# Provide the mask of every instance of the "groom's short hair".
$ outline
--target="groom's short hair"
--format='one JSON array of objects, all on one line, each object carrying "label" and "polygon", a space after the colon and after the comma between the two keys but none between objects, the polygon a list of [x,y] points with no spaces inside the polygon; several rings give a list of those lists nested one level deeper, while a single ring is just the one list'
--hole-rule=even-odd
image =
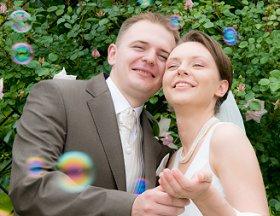
[{"label": "groom's short hair", "polygon": [[140,21],[148,21],[152,23],[158,24],[162,26],[173,35],[176,43],[178,42],[180,38],[179,31],[171,27],[173,26],[170,24],[170,20],[167,16],[157,13],[148,12],[146,13],[141,13],[137,15],[131,17],[125,20],[122,24],[120,29],[116,40],[116,44],[118,45],[123,34],[134,24]]},{"label": "groom's short hair", "polygon": [[215,107],[215,113],[217,112],[220,106],[224,100],[226,100],[227,96],[232,84],[233,77],[232,66],[231,62],[229,58],[224,52],[221,46],[218,42],[208,35],[200,31],[194,30],[190,30],[186,35],[182,37],[179,43],[180,44],[186,42],[196,42],[200,43],[205,46],[212,56],[217,66],[221,80],[227,80],[229,84],[229,87],[226,93],[223,97],[217,99],[217,101]]}]

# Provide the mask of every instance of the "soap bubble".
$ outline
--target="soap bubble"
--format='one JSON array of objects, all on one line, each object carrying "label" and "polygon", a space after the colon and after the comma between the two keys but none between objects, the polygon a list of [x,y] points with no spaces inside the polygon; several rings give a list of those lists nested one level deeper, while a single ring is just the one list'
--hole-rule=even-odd
[{"label": "soap bubble", "polygon": [[169,24],[172,29],[177,30],[180,28],[180,21],[181,17],[178,15],[174,15],[170,16],[169,20]]},{"label": "soap bubble", "polygon": [[225,43],[231,46],[235,45],[237,44],[238,34],[236,30],[232,27],[226,27],[225,29],[224,27],[223,34],[223,38]]},{"label": "soap bubble", "polygon": [[12,46],[12,60],[17,64],[23,64],[25,65],[29,63],[33,58],[33,51],[32,46],[26,43],[17,43]]},{"label": "soap bubble", "polygon": [[11,22],[11,26],[13,30],[19,33],[23,33],[28,32],[31,28],[31,18],[30,14],[23,10],[15,10],[10,16]]},{"label": "soap bubble", "polygon": [[71,152],[67,152],[60,157],[58,161],[57,166],[58,170],[62,172],[67,175],[59,179],[59,184],[61,188],[69,192],[79,192],[83,190],[90,185],[91,185],[94,179],[93,164],[91,158],[86,154],[82,152],[76,151],[69,151]]}]

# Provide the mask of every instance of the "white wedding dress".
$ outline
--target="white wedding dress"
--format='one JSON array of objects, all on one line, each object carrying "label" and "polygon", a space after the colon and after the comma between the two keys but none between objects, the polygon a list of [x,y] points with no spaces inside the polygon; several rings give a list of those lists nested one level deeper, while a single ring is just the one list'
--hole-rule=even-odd
[{"label": "white wedding dress", "polygon": [[[190,165],[184,175],[186,177],[190,179],[191,178],[198,172],[203,169],[208,171],[211,172],[213,178],[212,179],[212,185],[220,192],[223,197],[224,195],[223,188],[218,178],[213,171],[210,165],[209,160],[209,153],[210,143],[213,132],[215,128],[218,124],[229,124],[227,123],[219,122],[212,127],[206,136],[206,137],[203,142],[200,146],[198,151]],[[191,200],[190,204],[185,207],[185,212],[179,216],[202,216],[201,212],[199,210],[193,202]],[[175,157],[174,160],[171,165],[170,169],[177,168],[179,167],[179,157],[182,152],[182,148],[181,148],[175,153]]]}]

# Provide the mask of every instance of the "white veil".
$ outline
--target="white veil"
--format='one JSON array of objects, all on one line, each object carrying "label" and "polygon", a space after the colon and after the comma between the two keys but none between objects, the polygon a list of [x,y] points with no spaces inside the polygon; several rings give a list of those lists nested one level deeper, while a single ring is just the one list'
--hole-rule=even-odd
[{"label": "white veil", "polygon": [[219,112],[216,115],[217,118],[224,122],[231,122],[239,126],[245,133],[245,129],[242,117],[236,102],[233,95],[231,91],[229,91],[228,95],[226,100],[221,104]]}]

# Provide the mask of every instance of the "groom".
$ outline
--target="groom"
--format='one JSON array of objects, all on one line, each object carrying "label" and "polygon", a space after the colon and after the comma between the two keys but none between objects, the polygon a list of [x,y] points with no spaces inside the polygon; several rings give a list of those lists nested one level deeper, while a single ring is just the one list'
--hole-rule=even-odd
[{"label": "groom", "polygon": [[[126,20],[121,27],[115,44],[111,44],[108,49],[108,61],[112,68],[109,78],[105,79],[102,73],[87,81],[77,80],[51,80],[43,81],[35,85],[28,98],[22,115],[17,127],[17,134],[13,147],[13,163],[12,168],[10,194],[15,210],[15,215],[40,216],[44,215],[61,216],[92,215],[120,216],[133,215],[178,215],[183,211],[187,201],[174,198],[156,188],[156,169],[162,159],[170,150],[158,143],[153,137],[151,128],[143,105],[160,87],[167,57],[178,41],[178,32],[171,29],[166,18],[158,14],[147,13],[132,17]],[[65,174],[54,169],[58,159],[63,153],[70,151],[79,151],[84,152],[90,156],[94,163],[96,175],[93,185],[81,192],[73,193],[68,193],[57,187],[57,177],[65,176]],[[44,159],[44,175],[34,178],[28,175],[26,163],[30,157],[38,157]],[[137,197],[133,193],[137,179],[144,177],[149,189]],[[128,121],[132,122],[131,128],[127,129]]]}]

